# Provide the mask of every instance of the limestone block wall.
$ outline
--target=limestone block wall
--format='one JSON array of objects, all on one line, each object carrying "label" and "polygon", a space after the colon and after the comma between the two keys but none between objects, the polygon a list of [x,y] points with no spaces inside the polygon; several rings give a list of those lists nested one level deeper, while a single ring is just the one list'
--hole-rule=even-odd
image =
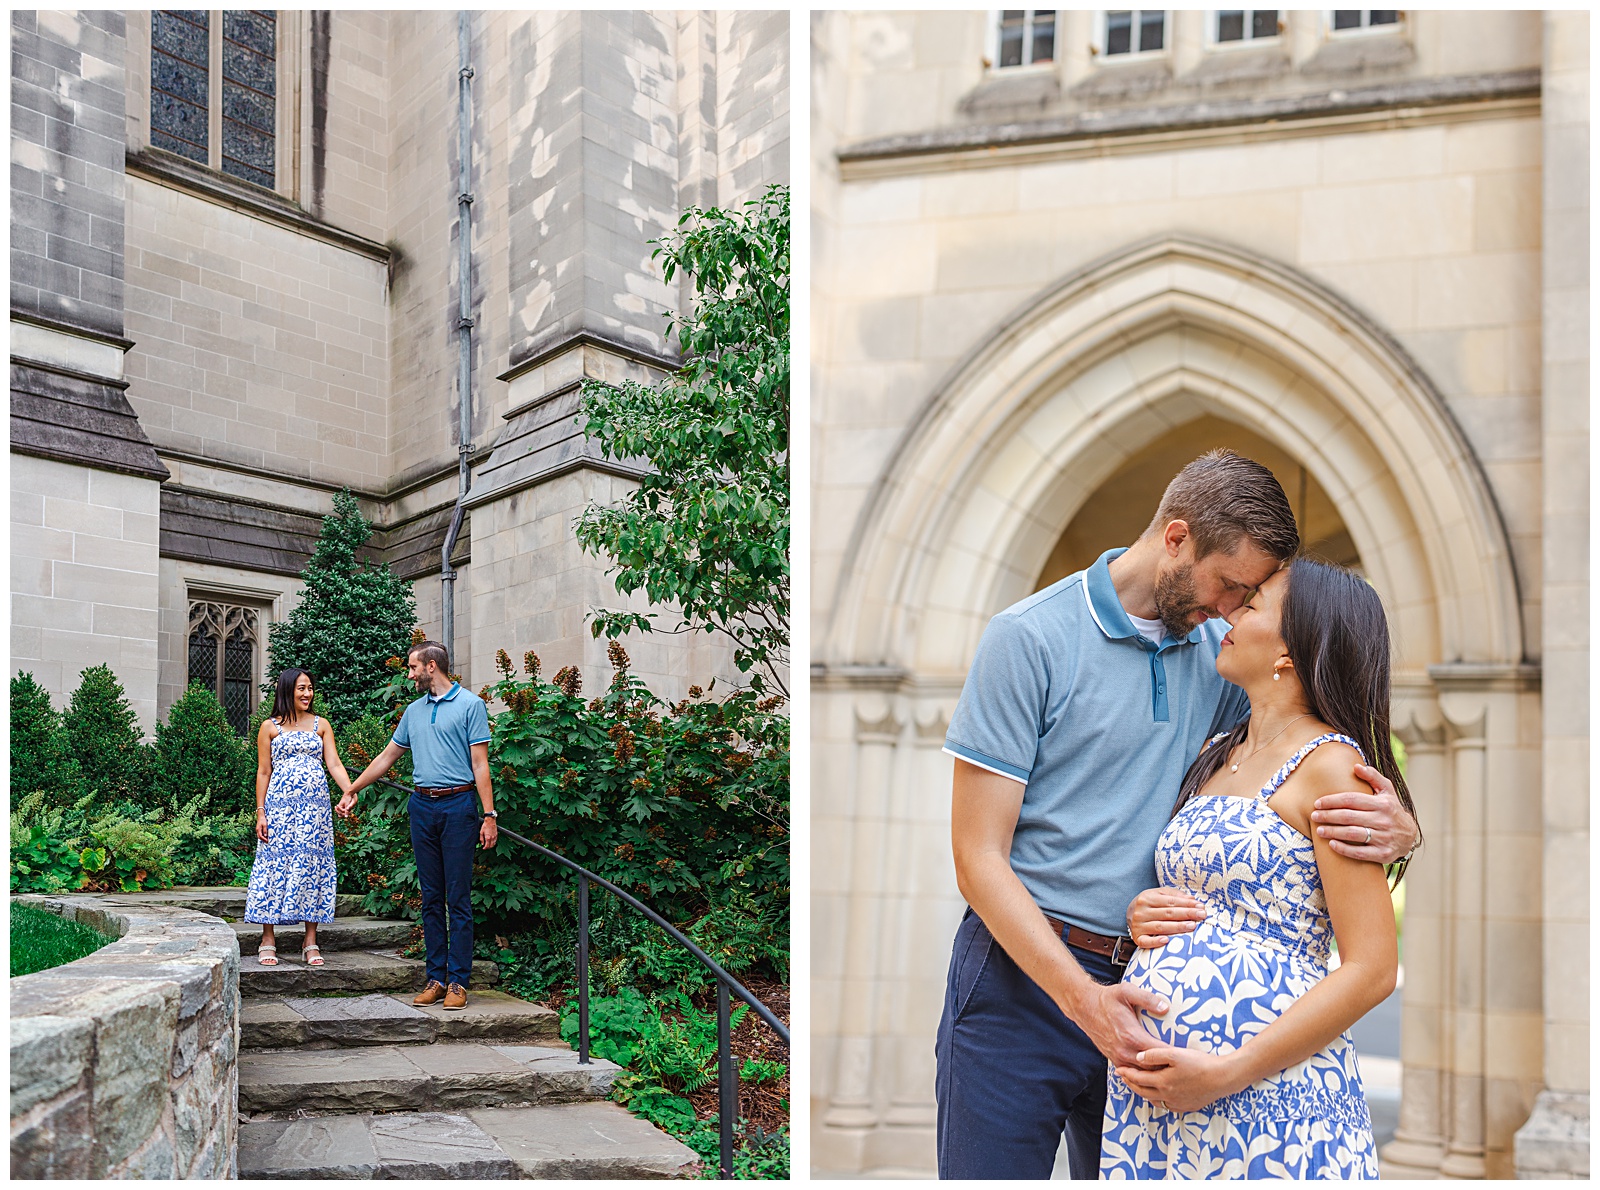
[{"label": "limestone block wall", "polygon": [[[494,653],[503,647],[520,666],[523,653],[531,648],[539,654],[546,679],[566,665],[579,665],[587,692],[600,694],[611,677],[606,641],[592,639],[586,618],[590,609],[600,607],[652,611],[641,595],[625,600],[611,587],[603,560],[584,555],[573,532],[572,523],[588,502],[614,503],[633,482],[601,471],[580,468],[473,507],[474,526],[472,672],[480,683],[495,675]],[[659,696],[672,701],[685,697],[690,684],[706,685],[712,675],[732,676],[731,650],[704,637],[633,636],[623,638],[636,674]],[[663,614],[656,623],[669,629],[673,622]]]},{"label": "limestone block wall", "polygon": [[1543,1067],[1545,1088],[1530,1120],[1517,1135],[1516,1165],[1518,1177],[1589,1178],[1590,1004],[1589,623],[1589,456],[1591,424],[1588,239],[1590,233],[1588,13],[1560,13],[1544,15],[1542,278],[1544,306],[1542,380],[1544,622],[1543,659]]},{"label": "limestone block wall", "polygon": [[128,396],[155,447],[287,475],[364,488],[381,487],[388,475],[388,321],[385,268],[381,262],[142,177],[130,177],[127,241],[127,329],[136,345],[127,357]]},{"label": "limestone block wall", "polygon": [[122,77],[125,49],[125,15],[117,11],[17,11],[11,13],[12,84],[10,285],[11,309],[119,337],[123,330],[123,284],[124,108]]},{"label": "limestone block wall", "polygon": [[[414,10],[390,14],[391,139],[389,153],[390,239],[397,252],[391,275],[391,469],[397,483],[456,466],[459,435],[457,399],[459,281],[457,37],[456,12]],[[506,126],[513,83],[509,75],[514,30],[530,16],[520,12],[473,12],[472,16],[472,188],[473,438],[492,437],[503,409],[504,387],[493,378],[505,365],[508,314],[505,294],[507,227],[515,209],[506,202]],[[446,498],[455,499],[453,475]]]},{"label": "limestone block wall", "polygon": [[511,245],[512,367],[584,329],[654,354],[664,350],[662,315],[676,300],[650,258],[649,240],[666,232],[676,222],[678,181],[678,102],[674,54],[677,21],[666,13],[581,11],[537,13],[514,43],[510,204],[533,215],[514,224]]},{"label": "limestone block wall", "polygon": [[11,672],[30,671],[63,707],[83,668],[103,663],[109,665],[125,689],[146,735],[153,735],[157,710],[157,686],[159,483],[154,479],[100,470],[61,461],[11,453]]},{"label": "limestone block wall", "polygon": [[77,896],[17,898],[120,937],[119,941],[73,963],[11,980],[11,1176],[15,1178],[231,1178],[237,1176],[237,1058],[239,1047],[239,950],[232,929],[222,920],[196,911]]}]

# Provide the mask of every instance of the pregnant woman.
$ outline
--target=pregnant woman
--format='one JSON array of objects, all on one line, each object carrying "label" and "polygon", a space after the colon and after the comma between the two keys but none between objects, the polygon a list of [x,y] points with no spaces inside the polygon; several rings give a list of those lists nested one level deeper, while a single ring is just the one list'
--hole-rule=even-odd
[{"label": "pregnant woman", "polygon": [[262,966],[277,965],[274,925],[304,922],[303,962],[314,967],[324,963],[316,942],[316,926],[334,919],[336,879],[328,773],[343,793],[351,784],[337,752],[333,731],[327,721],[311,713],[313,682],[303,670],[287,669],[278,680],[272,717],[262,722],[258,738],[258,768],[256,786],[258,848],[249,883],[244,920],[264,926],[257,959]]},{"label": "pregnant woman", "polygon": [[[1141,894],[1130,908],[1130,933],[1141,945],[1123,979],[1168,998],[1168,1012],[1144,1018],[1153,1040],[1139,1061],[1158,1069],[1116,1068],[1109,1073],[1100,1172],[1106,1178],[1377,1178],[1372,1125],[1348,1028],[1394,989],[1398,964],[1395,921],[1382,868],[1339,856],[1314,832],[1309,816],[1316,798],[1348,786],[1352,763],[1371,763],[1390,779],[1407,811],[1416,814],[1391,748],[1389,729],[1389,635],[1376,591],[1353,572],[1301,559],[1266,581],[1233,617],[1216,662],[1219,673],[1247,691],[1253,714],[1232,731],[1212,739],[1186,774],[1173,816],[1157,843],[1156,869],[1163,888]],[[1192,930],[1161,938],[1151,923],[1184,915],[1202,919]],[[1329,972],[1330,948],[1336,938],[1341,962]]]}]

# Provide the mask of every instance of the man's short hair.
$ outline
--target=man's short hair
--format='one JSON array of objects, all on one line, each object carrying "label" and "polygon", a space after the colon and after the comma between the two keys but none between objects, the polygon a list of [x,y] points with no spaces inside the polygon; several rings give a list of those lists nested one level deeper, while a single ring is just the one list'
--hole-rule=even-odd
[{"label": "man's short hair", "polygon": [[420,663],[426,666],[430,661],[436,663],[441,673],[449,673],[448,652],[444,646],[434,641],[425,640],[412,646],[408,651],[408,657],[417,657]]},{"label": "man's short hair", "polygon": [[1196,559],[1215,553],[1232,554],[1246,536],[1264,552],[1282,561],[1296,555],[1301,544],[1292,510],[1280,483],[1266,467],[1226,449],[1215,449],[1186,465],[1167,486],[1156,515],[1145,533],[1161,533],[1172,520],[1185,520],[1193,539]]}]

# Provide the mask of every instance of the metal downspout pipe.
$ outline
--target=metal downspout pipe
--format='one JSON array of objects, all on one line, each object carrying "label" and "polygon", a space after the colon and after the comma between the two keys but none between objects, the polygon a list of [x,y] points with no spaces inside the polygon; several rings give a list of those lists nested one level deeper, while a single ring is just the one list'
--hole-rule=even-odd
[{"label": "metal downspout pipe", "polygon": [[466,497],[470,489],[470,461],[472,429],[471,368],[474,324],[471,314],[472,266],[471,255],[471,150],[470,127],[471,81],[474,74],[470,59],[470,16],[465,10],[458,13],[459,82],[458,91],[459,180],[458,185],[459,258],[458,277],[459,298],[458,329],[459,470],[458,495],[442,548],[442,641],[459,673],[462,669],[455,647],[455,608],[454,599],[456,575],[450,560],[462,525]]}]

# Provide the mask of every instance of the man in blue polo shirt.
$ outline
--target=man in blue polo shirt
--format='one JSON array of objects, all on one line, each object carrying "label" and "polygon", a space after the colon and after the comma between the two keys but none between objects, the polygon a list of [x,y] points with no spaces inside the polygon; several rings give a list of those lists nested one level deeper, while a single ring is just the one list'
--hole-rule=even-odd
[{"label": "man in blue polo shirt", "polygon": [[[464,1009],[473,953],[473,915],[470,889],[475,843],[493,849],[497,840],[497,821],[488,759],[489,725],[484,701],[448,678],[448,654],[442,645],[426,640],[408,651],[408,674],[422,696],[407,707],[390,743],[351,784],[335,811],[348,817],[359,791],[384,776],[406,750],[412,751],[415,791],[408,808],[421,896],[427,983],[413,1003],[425,1007],[441,1000],[443,1009]],[[475,791],[483,807],[482,826],[471,795]]]},{"label": "man in blue polo shirt", "polygon": [[[1130,1066],[1149,1041],[1137,1011],[1165,1014],[1168,1005],[1156,994],[1118,982],[1133,948],[1124,926],[1132,898],[1157,884],[1153,848],[1172,810],[1183,774],[1211,734],[1233,727],[1249,709],[1243,693],[1216,674],[1215,659],[1231,613],[1300,546],[1294,518],[1280,485],[1266,468],[1230,452],[1216,450],[1186,466],[1167,488],[1152,524],[1131,548],[1107,551],[1093,564],[999,613],[984,632],[948,730],[945,749],[955,757],[952,837],[958,885],[970,907],[957,932],[935,1049],[939,1173],[944,1178],[1048,1178],[1064,1132],[1073,1178],[1097,1177],[1108,1058]],[[1386,863],[1407,852],[1418,836],[1387,780],[1361,765],[1353,773],[1377,790],[1320,799],[1312,819],[1344,855]],[[1174,904],[1156,933],[1191,929],[1202,910]]]}]

